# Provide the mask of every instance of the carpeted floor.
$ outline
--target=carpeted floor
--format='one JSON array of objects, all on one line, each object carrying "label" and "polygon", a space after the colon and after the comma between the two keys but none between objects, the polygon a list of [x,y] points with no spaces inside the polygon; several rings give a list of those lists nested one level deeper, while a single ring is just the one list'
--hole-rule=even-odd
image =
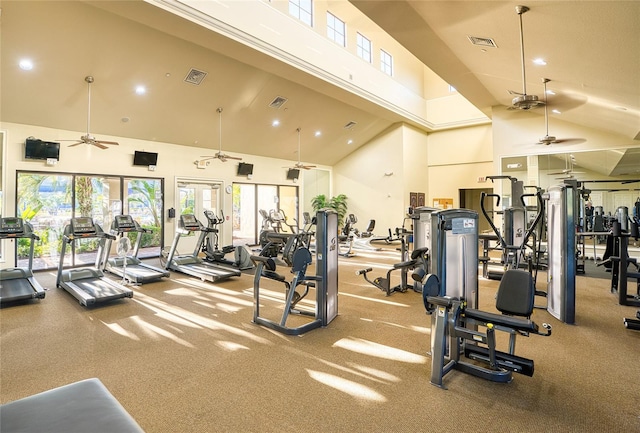
[{"label": "carpeted floor", "polygon": [[[635,316],[636,308],[619,306],[606,279],[577,277],[577,325],[562,324],[543,310],[535,310],[533,320],[553,324],[553,336],[519,338],[516,354],[536,360],[534,377],[516,375],[510,384],[493,383],[455,371],[445,376],[446,391],[431,385],[429,348],[430,318],[425,314],[421,296],[415,292],[396,293],[389,297],[354,274],[357,269],[372,266],[374,276],[382,276],[400,254],[392,250],[339,259],[339,316],[327,327],[296,337],[285,336],[252,323],[252,276],[246,275],[217,284],[205,283],[173,272],[171,279],[134,288],[135,297],[94,308],[83,308],[71,295],[55,287],[54,273],[38,273],[37,278],[49,290],[44,300],[0,309],[0,399],[3,403],[86,378],[98,377],[147,432],[289,432],[310,431],[333,432],[640,432],[640,333],[624,329],[622,318]],[[480,307],[492,311],[497,281],[480,280]],[[265,298],[264,314],[282,314],[278,304]],[[273,291],[273,298],[282,297],[282,286],[270,282],[263,287]],[[538,276],[538,288],[544,288],[545,275]]]}]

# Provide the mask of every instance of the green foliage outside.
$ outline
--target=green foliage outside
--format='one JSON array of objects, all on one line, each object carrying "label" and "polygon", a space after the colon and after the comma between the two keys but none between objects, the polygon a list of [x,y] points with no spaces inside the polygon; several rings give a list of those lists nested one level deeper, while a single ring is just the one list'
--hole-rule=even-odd
[{"label": "green foliage outside", "polygon": [[348,209],[347,202],[348,199],[346,195],[340,194],[336,196],[329,199],[323,194],[313,197],[311,202],[314,212],[318,212],[320,209],[329,208],[333,210],[337,213],[338,217],[338,227],[342,227]]}]

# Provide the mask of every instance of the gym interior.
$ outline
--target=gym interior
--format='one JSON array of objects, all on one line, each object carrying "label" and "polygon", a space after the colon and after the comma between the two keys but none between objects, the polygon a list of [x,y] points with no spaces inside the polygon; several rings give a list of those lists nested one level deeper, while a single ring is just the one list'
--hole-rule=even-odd
[{"label": "gym interior", "polygon": [[640,431],[637,384],[640,340],[640,75],[640,3],[631,1],[583,2],[474,2],[267,0],[198,2],[177,0],[75,1],[1,1],[0,212],[0,431],[117,432],[448,431]]}]

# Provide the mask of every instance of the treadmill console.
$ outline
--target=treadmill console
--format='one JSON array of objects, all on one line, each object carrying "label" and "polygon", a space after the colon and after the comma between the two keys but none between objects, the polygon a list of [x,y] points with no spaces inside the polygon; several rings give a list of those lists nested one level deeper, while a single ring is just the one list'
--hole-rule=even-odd
[{"label": "treadmill console", "polygon": [[119,232],[128,232],[136,230],[136,225],[131,215],[117,215],[115,218],[113,228],[114,229]]},{"label": "treadmill console", "polygon": [[6,217],[0,219],[0,234],[7,235],[21,234],[24,233],[24,224],[22,218],[12,217]]},{"label": "treadmill console", "polygon": [[200,231],[200,224],[195,215],[191,214],[184,214],[180,216],[180,227],[185,230],[190,231]]},{"label": "treadmill console", "polygon": [[73,235],[81,235],[91,233],[96,233],[96,229],[93,222],[92,218],[88,217],[80,217],[76,218],[71,218],[71,227]]}]

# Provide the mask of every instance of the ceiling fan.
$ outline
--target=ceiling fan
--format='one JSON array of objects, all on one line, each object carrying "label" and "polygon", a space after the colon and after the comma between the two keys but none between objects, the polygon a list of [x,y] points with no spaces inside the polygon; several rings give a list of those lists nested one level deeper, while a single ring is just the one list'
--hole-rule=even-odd
[{"label": "ceiling fan", "polygon": [[543,78],[542,80],[544,87],[544,113],[545,121],[546,133],[544,137],[540,138],[537,144],[549,145],[553,143],[563,143],[567,144],[572,143],[580,143],[586,141],[583,139],[558,139],[554,136],[549,135],[548,109],[547,96],[547,83],[551,81],[551,80],[547,78]]},{"label": "ceiling fan", "polygon": [[225,163],[228,159],[236,160],[242,160],[242,157],[234,157],[226,154],[222,152],[222,112],[223,110],[220,106],[216,111],[219,115],[219,151],[213,156],[202,156],[200,162],[202,162],[213,159],[218,159]]},{"label": "ceiling fan", "polygon": [[[95,146],[101,149],[105,149],[109,146],[106,145],[117,145],[120,143],[112,141],[98,140],[90,134],[91,105],[91,85],[94,81],[94,76],[86,76],[85,80],[88,84],[88,94],[87,129],[87,133],[81,136],[79,140],[75,143],[69,145],[68,147],[72,147],[77,146],[81,144],[87,144]],[[62,140],[65,141],[70,141],[68,140]]]},{"label": "ceiling fan", "polygon": [[291,168],[296,169],[303,169],[308,170],[317,166],[313,165],[306,165],[301,163],[300,154],[300,139],[301,129],[299,126],[296,130],[298,135],[298,147],[297,152],[298,160],[296,164]]},{"label": "ceiling fan", "polygon": [[540,107],[546,104],[542,101],[540,101],[536,95],[531,95],[527,94],[526,87],[525,57],[524,50],[524,41],[523,30],[522,15],[528,11],[530,7],[519,5],[515,9],[519,17],[520,31],[521,60],[522,66],[522,84],[523,88],[522,93],[511,90],[507,91],[513,95],[517,95],[512,101],[512,105],[507,109],[512,110],[527,110]]},{"label": "ceiling fan", "polygon": [[562,176],[556,179],[571,179],[575,178],[574,174],[584,174],[584,172],[576,171],[574,169],[575,165],[575,157],[572,153],[566,156],[565,163],[566,168],[560,171],[556,172],[549,173],[549,175],[558,175]]}]

